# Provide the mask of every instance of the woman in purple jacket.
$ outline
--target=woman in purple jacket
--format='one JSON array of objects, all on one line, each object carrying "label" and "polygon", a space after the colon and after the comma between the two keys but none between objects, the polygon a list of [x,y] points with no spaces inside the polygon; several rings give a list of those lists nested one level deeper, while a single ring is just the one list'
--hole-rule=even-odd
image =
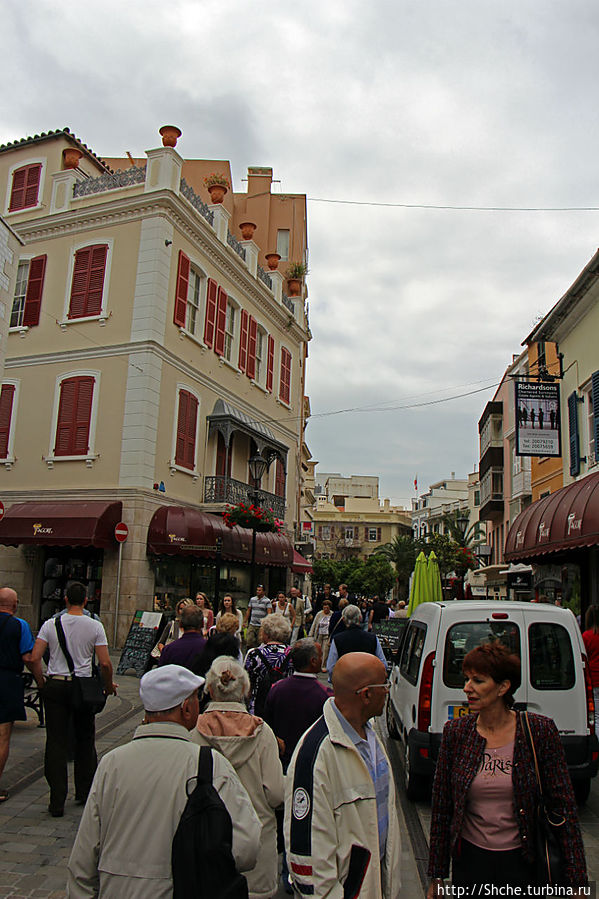
[{"label": "woman in purple jacket", "polygon": [[[514,692],[521,682],[519,658],[499,642],[482,644],[464,657],[465,691],[470,709],[468,716],[449,721],[444,729],[434,780],[430,842],[429,874],[433,879],[428,891],[428,899],[442,894],[443,878],[448,876],[451,857],[453,885],[470,888],[464,895],[473,895],[472,888],[486,885],[527,887],[536,884],[534,849],[534,825],[537,791],[534,763],[520,717],[512,708]],[[537,755],[547,806],[566,819],[560,832],[568,884],[576,888],[587,884],[586,865],[575,800],[563,750],[555,723],[544,715],[528,714]]]}]

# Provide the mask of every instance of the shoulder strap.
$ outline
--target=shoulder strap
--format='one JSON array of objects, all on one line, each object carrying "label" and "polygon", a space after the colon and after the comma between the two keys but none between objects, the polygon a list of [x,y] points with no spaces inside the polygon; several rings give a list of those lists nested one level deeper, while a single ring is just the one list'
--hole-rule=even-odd
[{"label": "shoulder strap", "polygon": [[74,676],[75,666],[66,642],[66,637],[61,622],[60,617],[55,618],[55,626],[56,628],[58,641],[72,676]]},{"label": "shoulder strap", "polygon": [[262,660],[264,664],[269,671],[273,671],[273,666],[268,660],[262,653],[259,648],[260,647],[256,647],[256,651]]},{"label": "shoulder strap", "polygon": [[527,741],[532,753],[534,764],[537,783],[541,800],[543,799],[543,793],[536,752],[534,740],[532,734],[528,712],[525,711],[520,713],[520,720],[524,730]]},{"label": "shoulder strap", "polygon": [[201,746],[198,759],[198,783],[213,785],[213,760],[211,747],[206,746]]}]

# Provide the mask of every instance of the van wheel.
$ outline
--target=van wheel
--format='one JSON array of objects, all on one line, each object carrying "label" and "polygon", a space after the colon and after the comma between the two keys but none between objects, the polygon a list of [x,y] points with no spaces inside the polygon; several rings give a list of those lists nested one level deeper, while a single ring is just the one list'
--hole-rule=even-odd
[{"label": "van wheel", "polygon": [[407,798],[413,801],[417,801],[425,798],[427,793],[427,779],[422,775],[415,774],[411,769],[410,760],[410,750],[409,745],[406,745],[404,759],[404,781]]},{"label": "van wheel", "polygon": [[392,705],[390,697],[387,698],[386,713],[386,720],[388,733],[391,738],[396,740],[400,739],[400,734],[392,709]]},{"label": "van wheel", "polygon": [[585,779],[578,779],[573,781],[574,794],[578,804],[584,804],[589,796],[591,788],[591,781],[589,777]]}]

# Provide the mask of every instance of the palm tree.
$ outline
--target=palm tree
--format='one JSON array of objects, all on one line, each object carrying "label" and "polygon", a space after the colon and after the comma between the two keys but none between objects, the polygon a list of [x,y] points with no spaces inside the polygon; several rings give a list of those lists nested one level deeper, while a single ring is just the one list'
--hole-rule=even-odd
[{"label": "palm tree", "polygon": [[471,526],[467,525],[467,513],[463,510],[458,510],[444,514],[442,519],[445,532],[457,546],[455,572],[456,570],[458,593],[457,598],[462,599],[464,595],[464,579],[468,569],[478,566],[478,561],[474,551],[476,547],[485,543],[486,533],[484,526],[480,521],[475,521]]},{"label": "palm tree", "polygon": [[381,546],[376,554],[382,556],[395,565],[398,585],[398,590],[401,599],[408,599],[409,583],[410,576],[414,568],[416,556],[416,548],[412,535],[398,535],[390,542]]}]

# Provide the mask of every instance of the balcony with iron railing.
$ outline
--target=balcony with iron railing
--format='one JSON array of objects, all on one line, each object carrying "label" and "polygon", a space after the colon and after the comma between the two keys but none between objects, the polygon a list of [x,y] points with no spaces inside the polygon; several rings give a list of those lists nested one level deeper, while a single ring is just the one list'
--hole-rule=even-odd
[{"label": "balcony with iron railing", "polygon": [[504,507],[503,480],[503,468],[491,468],[480,478],[481,503],[479,516],[481,521],[488,520],[494,520],[502,516]]},{"label": "balcony with iron railing", "polygon": [[284,498],[226,476],[205,476],[204,503],[225,503],[233,505],[243,502],[255,502],[255,493],[259,493],[260,499],[261,508],[272,509],[277,518],[283,519],[285,514],[285,502]]}]

